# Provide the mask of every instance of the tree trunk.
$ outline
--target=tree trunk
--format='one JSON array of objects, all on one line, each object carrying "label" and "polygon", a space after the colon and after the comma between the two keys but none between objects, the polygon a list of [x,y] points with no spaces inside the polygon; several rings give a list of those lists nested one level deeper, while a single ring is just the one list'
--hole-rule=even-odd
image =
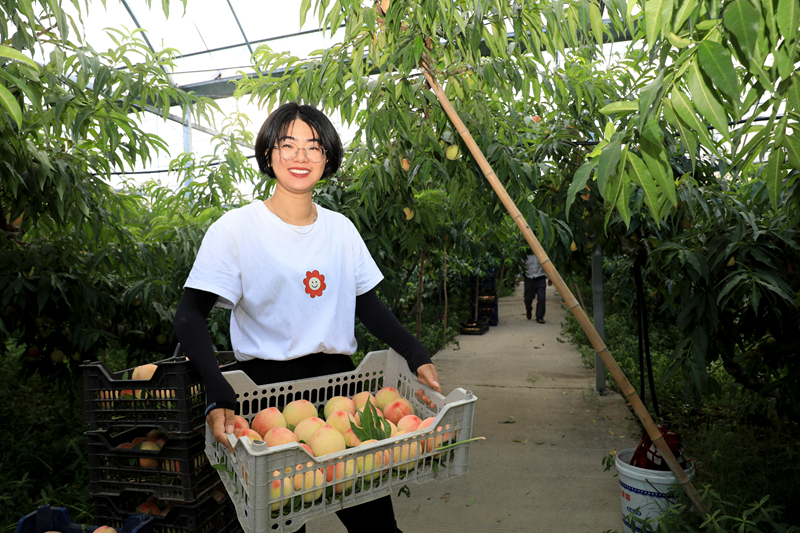
[{"label": "tree trunk", "polygon": [[425,248],[423,247],[421,252],[419,268],[418,285],[417,311],[416,330],[416,336],[419,341],[421,338],[422,306],[423,287],[424,265],[424,260]]},{"label": "tree trunk", "polygon": [[445,238],[445,244],[443,257],[444,263],[444,278],[443,282],[444,290],[444,311],[442,319],[443,321],[443,347],[447,342],[447,317],[448,307],[447,284],[447,257],[446,253],[447,247],[447,241]]}]

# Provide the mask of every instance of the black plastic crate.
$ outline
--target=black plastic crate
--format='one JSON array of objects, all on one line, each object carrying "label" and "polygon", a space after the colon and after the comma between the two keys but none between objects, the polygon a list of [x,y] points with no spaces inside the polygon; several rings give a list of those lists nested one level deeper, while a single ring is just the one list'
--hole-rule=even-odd
[{"label": "black plastic crate", "polygon": [[179,346],[174,357],[154,363],[158,367],[150,380],[130,380],[133,369],[112,373],[100,362],[85,362],[81,367],[82,372],[85,421],[90,431],[137,427],[157,428],[167,433],[188,433],[205,427],[205,389],[199,375],[187,359],[178,356]]},{"label": "black plastic crate", "polygon": [[213,488],[219,481],[219,476],[211,466],[205,453],[205,439],[202,433],[170,435],[164,441],[160,450],[125,449],[117,447],[125,443],[132,443],[138,437],[145,437],[148,432],[147,428],[133,428],[115,434],[105,431],[87,432],[90,488],[93,495],[117,496],[127,490],[146,492],[164,500],[192,502]]},{"label": "black plastic crate", "polygon": [[[151,523],[152,533],[239,533],[242,529],[237,517],[235,507],[231,500],[222,490],[222,499],[218,501],[213,495],[209,494],[192,503],[174,503],[165,514],[154,515]],[[146,500],[142,493],[125,493],[119,497],[101,496],[94,496],[95,522],[105,523],[113,527],[117,524],[121,525],[133,514],[137,514],[136,508]]]},{"label": "black plastic crate", "polygon": [[495,292],[491,292],[489,293],[479,294],[477,299],[479,305],[490,304],[497,304],[498,300],[498,294]]},{"label": "black plastic crate", "polygon": [[466,322],[461,324],[460,334],[465,335],[481,335],[485,334],[489,330],[489,326],[488,322],[484,319],[479,319],[478,321]]},{"label": "black plastic crate", "polygon": [[482,320],[486,322],[490,326],[497,326],[499,322],[499,317],[497,308],[485,307],[481,306],[478,313],[479,321]]},{"label": "black plastic crate", "polygon": [[[91,533],[101,526],[81,525],[73,522],[66,508],[44,505],[19,520],[13,533],[45,533],[51,531],[57,531],[61,533]],[[154,533],[150,525],[153,520],[152,516],[136,513],[129,516],[116,527],[118,533]]]}]

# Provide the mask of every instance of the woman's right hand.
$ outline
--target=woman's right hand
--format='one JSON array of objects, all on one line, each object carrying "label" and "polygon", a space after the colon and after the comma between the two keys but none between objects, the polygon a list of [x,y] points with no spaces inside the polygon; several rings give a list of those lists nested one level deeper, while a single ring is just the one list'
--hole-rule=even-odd
[{"label": "woman's right hand", "polygon": [[234,430],[234,411],[229,409],[219,408],[209,412],[206,418],[208,426],[211,430],[212,434],[217,442],[223,445],[233,454],[233,450],[226,434],[232,434]]}]

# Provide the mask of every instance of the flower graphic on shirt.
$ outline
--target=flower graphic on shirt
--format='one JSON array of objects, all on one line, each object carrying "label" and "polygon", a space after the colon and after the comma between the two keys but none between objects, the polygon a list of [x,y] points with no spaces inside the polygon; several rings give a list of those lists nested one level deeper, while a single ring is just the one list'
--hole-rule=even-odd
[{"label": "flower graphic on shirt", "polygon": [[307,275],[303,282],[305,286],[305,292],[313,298],[318,296],[322,296],[323,291],[326,289],[325,279],[324,275],[322,275],[316,270],[312,271],[307,271]]}]

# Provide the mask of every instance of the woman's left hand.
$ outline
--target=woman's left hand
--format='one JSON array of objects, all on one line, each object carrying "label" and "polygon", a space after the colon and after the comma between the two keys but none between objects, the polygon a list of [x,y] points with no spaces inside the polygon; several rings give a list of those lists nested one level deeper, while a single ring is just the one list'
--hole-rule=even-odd
[{"label": "woman's left hand", "polygon": [[[435,366],[431,363],[418,367],[417,372],[417,377],[420,382],[428,386],[441,394],[441,388],[437,371]],[[424,394],[423,389],[419,389],[416,393],[417,397],[432,408],[437,407],[428,396]]]}]

